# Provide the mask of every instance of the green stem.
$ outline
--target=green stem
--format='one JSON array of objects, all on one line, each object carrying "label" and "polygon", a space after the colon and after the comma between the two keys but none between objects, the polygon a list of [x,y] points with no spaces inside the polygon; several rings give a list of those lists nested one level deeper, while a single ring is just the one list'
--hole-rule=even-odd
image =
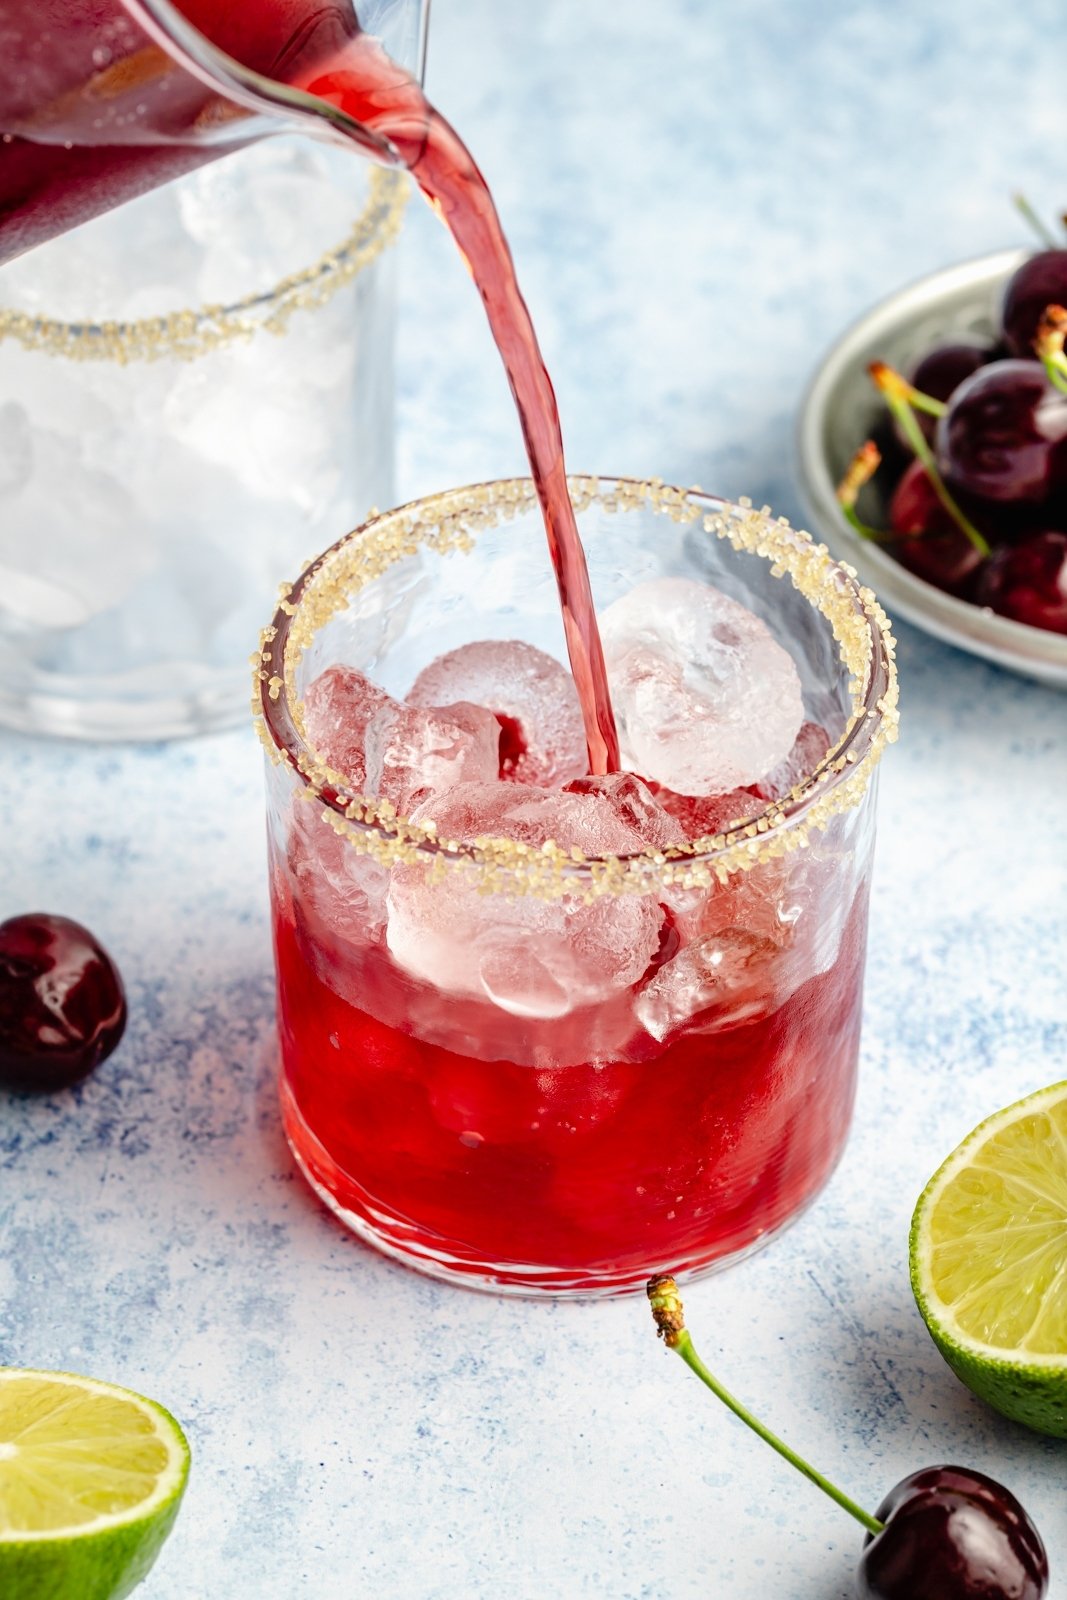
[{"label": "green stem", "polygon": [[1017,209],[1041,241],[1049,248],[1058,248],[1057,242],[1049,229],[1038,215],[1025,195],[1017,192],[1013,197],[1013,202]]},{"label": "green stem", "polygon": [[909,385],[908,390],[908,400],[912,408],[919,410],[935,418],[940,418],[948,410],[945,402],[940,401]]},{"label": "green stem", "polygon": [[855,506],[839,501],[842,513],[857,534],[865,540],[873,543],[888,545],[898,542],[900,536],[877,529],[863,521],[859,516]]},{"label": "green stem", "polygon": [[890,390],[883,390],[884,397],[894,418],[902,429],[910,446],[926,471],[938,499],[977,551],[985,558],[991,555],[991,546],[966,516],[946,487],[927,442],[916,420],[911,406],[908,401]]},{"label": "green stem", "polygon": [[1042,354],[1041,359],[1049,382],[1061,393],[1067,394],[1067,358],[1062,351],[1052,354]]},{"label": "green stem", "polygon": [[815,1470],[763,1424],[725,1389],[705,1366],[693,1346],[688,1330],[683,1328],[668,1341],[690,1368],[713,1393],[744,1423],[806,1477],[858,1521],[871,1535],[878,1535],[885,1525],[864,1510],[820,1473]]}]

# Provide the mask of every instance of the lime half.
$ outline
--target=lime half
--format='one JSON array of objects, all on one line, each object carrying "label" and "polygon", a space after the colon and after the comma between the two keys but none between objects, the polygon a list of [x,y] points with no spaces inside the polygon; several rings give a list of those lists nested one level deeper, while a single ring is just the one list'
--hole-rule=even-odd
[{"label": "lime half", "polygon": [[974,1393],[1008,1417],[1048,1434],[1067,1438],[1067,1083],[1059,1083],[1026,1097],[982,1122],[949,1157],[927,1185],[916,1206],[910,1236],[911,1281],[918,1305],[937,1347],[952,1369]]},{"label": "lime half", "polygon": [[0,1368],[0,1593],[4,1600],[116,1600],[130,1593],[150,1569],[175,1519],[188,1475],[190,1450],[178,1424],[164,1408],[127,1390],[102,1382],[69,1374]]}]

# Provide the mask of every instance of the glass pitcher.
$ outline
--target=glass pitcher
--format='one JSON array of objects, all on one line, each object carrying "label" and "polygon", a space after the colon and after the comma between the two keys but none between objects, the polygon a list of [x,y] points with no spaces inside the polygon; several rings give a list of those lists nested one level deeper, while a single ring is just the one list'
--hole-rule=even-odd
[{"label": "glass pitcher", "polygon": [[[157,739],[225,728],[247,717],[247,656],[279,582],[340,529],[393,502],[393,249],[408,191],[405,153],[372,126],[407,93],[418,106],[429,0],[358,0],[358,14],[346,0],[182,0],[182,11],[162,0],[0,0],[0,335],[0,724],[26,731],[89,738]],[[364,124],[313,93],[355,48],[378,86]],[[351,159],[354,146],[377,164]]]},{"label": "glass pitcher", "polygon": [[[185,0],[180,9],[166,0],[0,0],[0,263],[123,201],[269,132],[301,130],[354,143],[379,162],[403,164],[403,152],[372,125],[387,100],[403,95],[408,71],[421,80],[430,0],[360,0],[357,12],[350,0]],[[361,35],[380,44],[402,70],[377,82],[365,119],[344,113],[309,90]]]}]

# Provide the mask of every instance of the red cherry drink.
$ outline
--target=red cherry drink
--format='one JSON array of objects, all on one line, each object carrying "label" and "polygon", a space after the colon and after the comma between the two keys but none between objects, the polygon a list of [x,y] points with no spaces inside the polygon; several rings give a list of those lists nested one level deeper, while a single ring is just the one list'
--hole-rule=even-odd
[{"label": "red cherry drink", "polygon": [[[504,485],[492,517],[484,509],[495,487],[450,492],[444,508],[409,507],[358,530],[300,580],[266,636],[262,669],[263,732],[269,751],[271,877],[285,1129],[306,1176],[347,1225],[381,1249],[449,1280],[522,1292],[613,1293],[639,1288],[659,1263],[694,1272],[728,1261],[770,1238],[818,1192],[843,1149],[854,1096],[874,821],[870,770],[892,717],[892,669],[879,634],[853,689],[823,617],[761,558],[695,535],[607,492],[581,528],[598,591],[614,601],[598,615],[626,771],[590,776],[578,696],[557,635],[554,653],[513,635],[544,630],[545,584],[537,585],[533,494]],[[458,591],[470,595],[491,638],[438,651]],[[371,570],[351,609],[332,610],[352,571],[365,557]],[[832,568],[791,532],[758,518],[765,534]],[[471,554],[441,553],[458,524],[479,531]],[[752,611],[729,599],[714,579],[750,596]],[[634,563],[642,579],[627,592],[618,570]],[[701,576],[676,575],[688,558]]]},{"label": "red cherry drink", "polygon": [[749,1018],[716,1028],[713,1013],[657,1043],[634,1019],[629,1038],[621,1025],[610,1051],[590,1051],[590,1032],[605,1031],[639,1000],[646,977],[594,1012],[585,1007],[542,1031],[542,1051],[534,1046],[534,1028],[514,1018],[494,1018],[498,1055],[492,1060],[432,1041],[473,1039],[486,1032],[486,1003],[440,993],[418,995],[418,1024],[409,1021],[412,982],[380,945],[344,942],[299,892],[300,873],[279,860],[272,878],[285,1127],[306,1173],[352,1225],[364,1224],[375,1241],[433,1270],[493,1286],[588,1292],[640,1288],[652,1263],[670,1261],[683,1272],[727,1260],[773,1234],[820,1189],[844,1145],[853,1099],[865,950],[866,892],[857,893],[834,964],[777,1004],[770,972],[753,980]]}]

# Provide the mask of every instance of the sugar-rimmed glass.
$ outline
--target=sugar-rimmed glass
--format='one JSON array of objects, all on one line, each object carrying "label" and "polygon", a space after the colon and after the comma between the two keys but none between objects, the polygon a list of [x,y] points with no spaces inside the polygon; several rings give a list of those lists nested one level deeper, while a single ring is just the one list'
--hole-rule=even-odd
[{"label": "sugar-rimmed glass", "polygon": [[[349,789],[306,742],[301,698],[309,682],[337,661],[356,667],[398,697],[433,658],[471,639],[524,639],[563,658],[560,617],[528,479],[455,490],[374,519],[334,546],[299,578],[263,637],[255,704],[268,757],[269,829],[285,1127],[298,1161],[315,1190],[360,1237],[425,1272],[468,1285],[530,1293],[615,1294],[638,1286],[656,1268],[689,1273],[724,1264],[766,1241],[812,1199],[832,1171],[848,1131],[858,1049],[877,759],[897,727],[892,638],[877,602],[824,549],[765,513],[653,482],[572,478],[571,491],[600,607],[651,575],[689,575],[715,584],[761,615],[798,664],[808,716],[831,733],[830,751],[786,797],[687,847],[595,859],[492,837],[458,844]],[[540,918],[534,939],[598,919],[599,942],[632,952],[636,909],[656,918],[657,947],[635,973],[627,959],[575,1008],[532,1008],[476,969],[487,919]],[[471,980],[444,988],[393,959],[388,926],[401,905],[424,918],[429,941],[450,936],[471,953]]]}]

